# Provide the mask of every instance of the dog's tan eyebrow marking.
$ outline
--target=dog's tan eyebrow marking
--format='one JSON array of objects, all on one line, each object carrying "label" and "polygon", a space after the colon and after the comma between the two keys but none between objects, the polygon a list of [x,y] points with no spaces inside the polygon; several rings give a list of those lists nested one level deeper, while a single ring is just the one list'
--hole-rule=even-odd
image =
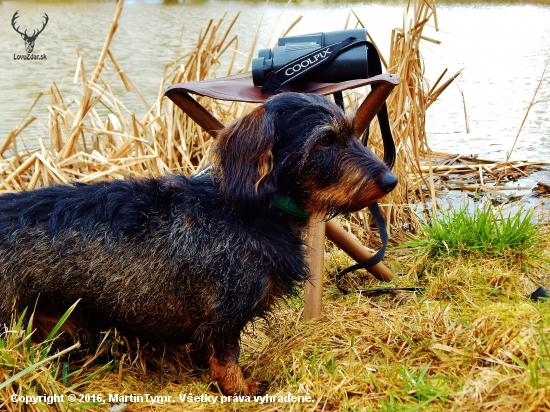
[{"label": "dog's tan eyebrow marking", "polygon": [[319,132],[329,133],[333,133],[335,136],[339,136],[342,132],[346,133],[348,129],[349,130],[353,130],[349,121],[345,117],[336,115],[330,115],[330,121],[318,126],[314,131],[315,135]]},{"label": "dog's tan eyebrow marking", "polygon": [[318,129],[322,132],[326,134],[330,134],[330,136],[335,142],[341,145],[346,145],[350,137],[354,137],[354,130],[351,124],[347,118],[341,118],[334,116],[331,117],[331,122]]}]

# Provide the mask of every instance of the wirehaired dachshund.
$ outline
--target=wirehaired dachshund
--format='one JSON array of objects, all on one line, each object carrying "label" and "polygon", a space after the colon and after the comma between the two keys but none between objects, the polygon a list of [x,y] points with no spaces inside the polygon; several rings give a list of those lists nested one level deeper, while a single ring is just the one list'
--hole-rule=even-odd
[{"label": "wirehaired dachshund", "polygon": [[224,394],[256,395],[265,391],[267,383],[244,377],[238,365],[240,336],[247,323],[257,317],[266,316],[280,298],[295,293],[308,277],[302,234],[310,213],[329,217],[362,209],[381,198],[395,187],[397,180],[384,163],[360,143],[355,134],[353,119],[325,97],[283,92],[220,131],[211,153],[211,169],[192,178],[177,174],[156,178],[52,186],[0,196],[0,325],[8,325],[13,314],[35,308],[34,321],[37,336],[44,338],[69,306],[81,299],[64,326],[65,332],[74,337],[80,329],[96,333],[111,327],[149,342],[189,344],[196,363],[205,366]]}]

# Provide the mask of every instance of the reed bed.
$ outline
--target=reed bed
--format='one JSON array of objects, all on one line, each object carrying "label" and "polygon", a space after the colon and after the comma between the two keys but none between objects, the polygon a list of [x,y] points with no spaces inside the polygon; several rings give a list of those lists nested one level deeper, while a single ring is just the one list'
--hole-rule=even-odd
[{"label": "reed bed", "polygon": [[[123,5],[122,0],[118,5],[105,45],[90,77],[86,71],[82,59],[78,61],[74,81],[82,92],[77,102],[63,98],[63,91],[71,85],[52,83],[49,92],[49,122],[48,138],[39,139],[40,148],[34,151],[18,150],[17,140],[37,118],[26,117],[18,128],[13,129],[0,147],[0,191],[8,191],[39,188],[54,183],[68,183],[72,181],[92,182],[101,180],[164,175],[170,173],[183,173],[190,174],[201,168],[207,160],[206,154],[212,139],[167,99],[163,98],[162,92],[168,84],[215,77],[220,64],[220,58],[228,54],[233,62],[236,52],[231,49],[237,42],[237,36],[229,37],[234,20],[226,28],[222,29],[223,18],[217,22],[211,21],[198,38],[195,49],[166,65],[157,101],[151,107],[121,67],[109,49]],[[111,84],[119,78],[127,91],[135,93],[146,107],[147,113],[143,118],[139,119],[125,107],[113,92]],[[210,109],[222,122],[227,123],[242,114],[246,107],[199,97],[199,102]],[[107,64],[116,71],[116,78],[105,82],[100,75]]]},{"label": "reed bed", "polygon": [[[231,20],[210,21],[198,37],[194,49],[178,57],[165,66],[157,100],[150,106],[109,49],[124,5],[120,0],[99,58],[89,76],[77,49],[78,63],[73,76],[68,75],[58,84],[53,81],[47,95],[40,94],[18,126],[12,130],[0,145],[0,192],[38,188],[55,183],[68,183],[76,180],[84,182],[179,173],[192,174],[207,163],[211,137],[169,100],[163,97],[163,90],[170,84],[216,77],[247,69],[258,39],[254,39],[246,62],[242,68],[236,68],[238,37],[231,32],[238,15]],[[426,82],[421,54],[421,42],[439,43],[422,33],[428,22],[438,29],[435,3],[431,0],[411,0],[404,9],[402,27],[392,30],[389,60],[380,53],[387,72],[399,74],[401,81],[387,102],[397,151],[397,161],[394,170],[402,183],[383,201],[382,208],[397,243],[407,231],[417,231],[421,221],[410,205],[418,201],[423,203],[425,211],[429,213],[429,205],[436,206],[436,180],[442,181],[451,173],[455,174],[464,170],[443,160],[452,169],[444,169],[430,152],[425,132],[425,114],[431,105],[460,72],[443,81],[444,72],[432,87]],[[195,96],[198,101],[225,125],[252,109],[244,103],[226,102]],[[41,108],[48,113],[48,128],[36,150],[21,149],[22,137],[38,119],[30,113]],[[376,243],[377,235],[371,230],[367,213],[360,212],[346,218],[343,223],[364,241]],[[113,91],[113,82],[121,82],[127,92],[133,93],[143,104],[147,113],[140,119],[122,103]],[[369,90],[357,89],[346,93],[346,108],[353,110]],[[375,119],[368,146],[382,157],[383,146]],[[519,169],[524,170],[536,165],[508,163],[503,164],[508,173]],[[364,26],[358,16],[352,11],[345,26]],[[499,175],[491,165],[482,164],[483,170],[493,176]],[[108,81],[102,77],[106,72],[113,75]],[[485,186],[485,179],[481,176],[480,186]],[[46,108],[43,103],[50,97]]]},{"label": "reed bed", "polygon": [[[160,89],[155,104],[149,105],[111,52],[110,45],[115,35],[123,4],[120,0],[100,56],[91,73],[86,71],[80,54],[71,85],[69,75],[59,85],[53,82],[49,90],[47,135],[39,140],[39,150],[19,150],[18,141],[37,119],[28,114],[0,146],[0,192],[38,188],[54,183],[68,183],[75,180],[90,182],[101,180],[163,175],[169,173],[193,173],[205,165],[212,138],[162,95],[165,87],[174,83],[199,80],[230,74],[235,71],[238,39],[231,31],[237,16],[231,21],[211,21],[199,35],[194,49],[180,56],[165,66]],[[387,101],[398,153],[395,171],[402,183],[384,201],[384,210],[389,225],[397,235],[404,227],[417,228],[419,220],[409,206],[419,193],[422,198],[422,174],[420,170],[420,156],[428,150],[424,131],[425,111],[450,82],[453,77],[437,88],[428,89],[419,48],[420,41],[436,41],[421,35],[427,21],[437,21],[435,4],[427,0],[418,1],[407,4],[402,27],[392,32],[392,45],[387,71],[401,75],[402,82]],[[243,103],[225,102],[197,96],[198,101],[225,125],[252,108]],[[121,81],[126,90],[135,94],[147,109],[146,115],[139,120],[117,97],[111,88],[116,81]],[[344,222],[362,239],[376,239],[369,227],[369,216],[360,212]],[[359,89],[346,93],[347,108],[353,110],[368,91]],[[375,123],[369,147],[381,155],[383,145]],[[77,98],[63,96],[68,88],[82,91]],[[257,39],[253,43],[245,65],[236,71],[247,70]],[[355,18],[357,27],[363,24],[352,11],[345,27]],[[35,111],[48,96],[39,96],[33,107]],[[105,68],[116,74],[109,80],[104,80]],[[224,72],[220,73],[223,62]]]},{"label": "reed bed", "polygon": [[[64,357],[46,358],[51,342],[36,348],[29,344],[31,330],[22,331],[16,321],[0,341],[0,410],[86,410],[148,410],[375,411],[445,410],[462,411],[549,411],[550,369],[550,306],[527,300],[534,281],[542,283],[550,281],[542,268],[526,269],[516,263],[493,258],[483,259],[460,255],[440,258],[429,266],[412,260],[405,250],[392,253],[387,263],[394,271],[411,273],[395,282],[395,286],[425,286],[425,295],[401,293],[381,296],[341,295],[331,281],[326,281],[322,317],[306,323],[301,319],[302,301],[298,298],[278,307],[268,321],[258,320],[243,337],[242,363],[246,372],[271,382],[266,402],[212,403],[193,401],[182,403],[179,396],[220,396],[200,371],[191,368],[185,347],[149,347],[111,333],[101,346],[77,361]],[[0,191],[22,190],[78,180],[84,182],[179,173],[192,174],[205,164],[212,139],[161,94],[168,84],[232,74],[239,40],[231,32],[234,20],[211,21],[199,35],[194,49],[165,66],[159,96],[150,106],[109,50],[124,3],[120,0],[100,58],[89,76],[80,58],[73,80],[81,92],[76,100],[66,97],[67,82],[50,85],[48,106],[49,127],[37,150],[20,150],[20,138],[37,119],[28,114],[0,146]],[[422,34],[429,21],[437,27],[436,4],[430,0],[415,0],[405,7],[402,27],[394,30],[387,71],[400,75],[402,82],[387,101],[398,152],[395,170],[402,184],[382,203],[392,233],[420,230],[420,220],[410,205],[420,199],[428,210],[428,197],[435,199],[435,176],[441,173],[482,173],[466,164],[468,159],[444,160],[438,167],[429,150],[424,126],[426,111],[457,75],[430,86],[425,79],[419,47],[423,41],[438,42]],[[25,405],[10,401],[12,394],[43,394],[88,395],[86,402]],[[248,105],[196,98],[225,124],[251,110]],[[139,120],[113,93],[112,84],[118,80],[144,103],[147,113]],[[363,239],[374,244],[368,216],[360,212],[341,221]],[[93,396],[144,394],[173,397],[174,402],[149,403],[124,399],[95,403]],[[325,270],[331,275],[351,263],[345,254],[328,246]],[[357,90],[346,93],[347,106],[352,109],[367,91]],[[375,124],[369,146],[381,155],[382,143]],[[549,260],[550,236],[545,231],[541,258]],[[377,281],[364,274],[362,286],[375,287]],[[481,169],[494,172],[502,166],[484,162]],[[309,396],[310,402],[284,400],[288,396]],[[114,69],[116,76],[105,81],[106,68]],[[360,19],[351,12],[347,27],[353,18],[361,25]],[[40,108],[42,95],[33,106]],[[23,370],[27,373],[8,381]],[[518,165],[524,172],[529,165]]]},{"label": "reed bed", "polygon": [[522,178],[527,178],[535,171],[545,170],[544,166],[549,166],[550,162],[540,161],[511,161],[507,160],[498,162],[473,156],[459,155],[431,151],[432,161],[431,165],[421,164],[420,169],[421,174],[433,173],[434,185],[437,192],[456,190],[495,193],[512,190],[519,191],[529,191],[537,193],[547,193],[548,182],[543,178],[537,181],[533,180],[533,184],[523,186],[513,183]]}]

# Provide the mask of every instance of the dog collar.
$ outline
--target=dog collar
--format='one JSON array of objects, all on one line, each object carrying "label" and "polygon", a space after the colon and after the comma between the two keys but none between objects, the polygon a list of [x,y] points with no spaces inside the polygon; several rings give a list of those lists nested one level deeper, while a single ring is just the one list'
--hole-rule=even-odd
[{"label": "dog collar", "polygon": [[300,207],[295,201],[288,197],[276,193],[273,202],[273,204],[282,210],[294,216],[302,218],[306,218],[311,214]]}]

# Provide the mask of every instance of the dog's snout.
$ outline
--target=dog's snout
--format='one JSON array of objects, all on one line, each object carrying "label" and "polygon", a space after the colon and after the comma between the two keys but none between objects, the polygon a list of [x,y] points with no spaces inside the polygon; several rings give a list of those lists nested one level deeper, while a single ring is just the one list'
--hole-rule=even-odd
[{"label": "dog's snout", "polygon": [[396,175],[390,172],[386,172],[381,179],[380,184],[381,190],[385,193],[390,193],[396,186],[398,182],[398,179]]}]

